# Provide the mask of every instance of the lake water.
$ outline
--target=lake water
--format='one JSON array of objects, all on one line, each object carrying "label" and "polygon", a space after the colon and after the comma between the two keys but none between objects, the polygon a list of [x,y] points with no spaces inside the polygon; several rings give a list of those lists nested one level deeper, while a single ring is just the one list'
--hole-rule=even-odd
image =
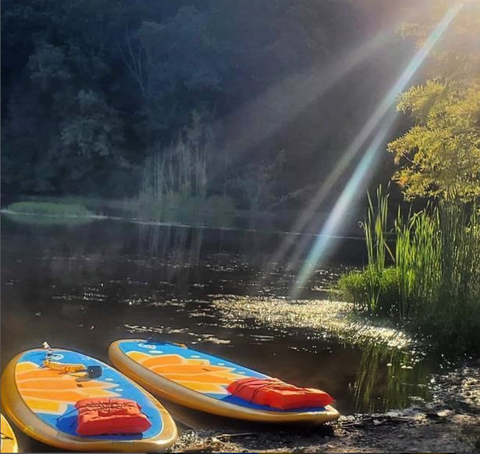
[{"label": "lake water", "polygon": [[[297,245],[302,241],[308,250],[316,237],[245,231],[206,229],[148,225],[125,221],[105,220],[81,223],[55,224],[50,220],[2,215],[2,250],[1,371],[13,356],[24,350],[41,346],[45,340],[53,346],[77,350],[106,361],[108,344],[118,338],[154,336],[170,341],[187,343],[195,348],[226,358],[298,385],[323,388],[337,399],[336,407],[344,414],[399,409],[429,399],[428,384],[436,365],[425,359],[418,361],[412,369],[398,368],[405,360],[401,353],[352,346],[307,329],[267,327],[252,318],[233,324],[217,311],[213,301],[217,298],[259,296],[286,297],[303,260],[274,262],[279,247],[286,239]],[[361,265],[365,259],[363,241],[347,239],[339,243],[335,254],[324,267],[318,271],[303,291],[302,298],[321,299],[325,297],[324,289],[334,283],[339,273],[347,267]],[[230,422],[174,407],[174,415],[187,425],[228,431]],[[42,450],[38,444],[21,438],[23,450]]]}]

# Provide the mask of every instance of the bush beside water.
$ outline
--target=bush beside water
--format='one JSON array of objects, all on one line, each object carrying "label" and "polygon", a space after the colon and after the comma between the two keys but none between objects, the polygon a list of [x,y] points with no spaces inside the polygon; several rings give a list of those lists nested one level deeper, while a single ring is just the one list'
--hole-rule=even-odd
[{"label": "bush beside water", "polygon": [[439,202],[438,206],[429,205],[421,212],[403,215],[399,209],[392,231],[395,245],[391,246],[387,229],[388,195],[384,195],[380,189],[377,194],[377,207],[371,201],[367,218],[364,225],[368,254],[368,265],[364,270],[351,272],[341,277],[338,284],[343,297],[348,301],[354,303],[357,309],[376,315],[393,316],[415,328],[418,332],[429,337],[443,349],[477,351],[480,347],[480,222],[475,207],[452,200]]},{"label": "bush beside water", "polygon": [[21,214],[29,214],[55,216],[91,216],[92,214],[85,206],[78,204],[46,202],[25,201],[23,202],[19,202],[13,203],[7,207],[8,211]]}]

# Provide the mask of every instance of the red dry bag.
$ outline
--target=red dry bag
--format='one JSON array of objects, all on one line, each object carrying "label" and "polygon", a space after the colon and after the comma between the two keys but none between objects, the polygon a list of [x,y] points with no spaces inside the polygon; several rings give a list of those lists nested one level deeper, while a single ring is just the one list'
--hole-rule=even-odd
[{"label": "red dry bag", "polygon": [[93,435],[137,434],[141,434],[150,428],[151,424],[147,417],[141,411],[141,407],[134,400],[115,398],[93,398],[89,399],[82,399],[75,404],[78,411],[77,433],[84,436]]},{"label": "red dry bag", "polygon": [[231,394],[235,396],[256,404],[269,406],[273,408],[284,410],[289,410],[307,408],[315,408],[324,407],[332,403],[334,400],[330,395],[320,390],[309,388],[300,388],[276,379],[268,379],[246,378],[235,381],[230,384],[227,389]]}]

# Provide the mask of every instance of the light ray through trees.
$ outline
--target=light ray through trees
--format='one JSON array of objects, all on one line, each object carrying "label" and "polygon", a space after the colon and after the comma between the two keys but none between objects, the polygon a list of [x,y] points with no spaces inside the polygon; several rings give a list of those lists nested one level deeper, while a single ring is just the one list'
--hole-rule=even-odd
[{"label": "light ray through trees", "polygon": [[406,88],[433,48],[443,35],[460,11],[463,5],[456,5],[448,11],[410,62],[404,71],[357,136],[330,176],[320,189],[310,205],[300,219],[301,223],[308,222],[315,210],[328,194],[334,183],[360,151],[370,136],[378,129],[374,137],[334,207],[327,221],[323,227],[297,277],[296,282],[291,292],[291,297],[296,298],[317,267],[333,248],[336,242],[331,236],[337,234],[347,211],[358,196],[359,190],[385,141],[395,119],[395,114],[388,114],[394,105],[398,95]]}]

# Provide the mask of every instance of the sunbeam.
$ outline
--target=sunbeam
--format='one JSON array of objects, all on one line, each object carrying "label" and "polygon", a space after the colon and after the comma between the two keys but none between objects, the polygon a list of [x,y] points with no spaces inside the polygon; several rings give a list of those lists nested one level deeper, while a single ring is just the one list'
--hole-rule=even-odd
[{"label": "sunbeam", "polygon": [[374,167],[378,156],[378,152],[384,144],[389,132],[395,121],[396,115],[391,113],[385,123],[375,137],[365,153],[334,207],[323,228],[298,275],[296,283],[290,296],[296,298],[300,290],[306,283],[315,270],[321,259],[325,259],[333,249],[338,240],[334,238],[334,234],[338,231],[344,217],[348,209],[359,196],[358,188],[364,183],[367,175]]},{"label": "sunbeam", "polygon": [[395,120],[395,114],[388,115],[385,121],[385,116],[394,105],[398,95],[405,89],[432,49],[443,35],[460,10],[463,5],[457,5],[450,9],[430,35],[422,47],[413,58],[405,70],[374,112],[353,142],[335,169],[321,188],[312,202],[296,224],[296,230],[305,226],[309,221],[334,184],[376,129],[383,123],[367,150],[342,193],[306,260],[298,275],[297,281],[291,293],[291,297],[297,297],[301,288],[308,280],[319,263],[333,246],[334,242],[328,236],[338,231],[346,211],[358,194],[358,190],[361,184],[365,182],[366,173],[371,167]]},{"label": "sunbeam", "polygon": [[[317,101],[330,89],[374,53],[388,45],[396,35],[396,31],[402,22],[408,18],[404,17],[390,24],[347,54],[340,57],[334,64],[326,66],[323,61],[301,72],[293,74],[268,89],[260,97],[250,104],[236,112],[224,121],[227,134],[231,131],[235,138],[229,145],[229,151],[231,163],[245,159],[247,152],[263,141],[277,132],[286,124],[291,121],[303,112],[312,104]],[[414,17],[420,10],[410,12],[409,17]]]}]

